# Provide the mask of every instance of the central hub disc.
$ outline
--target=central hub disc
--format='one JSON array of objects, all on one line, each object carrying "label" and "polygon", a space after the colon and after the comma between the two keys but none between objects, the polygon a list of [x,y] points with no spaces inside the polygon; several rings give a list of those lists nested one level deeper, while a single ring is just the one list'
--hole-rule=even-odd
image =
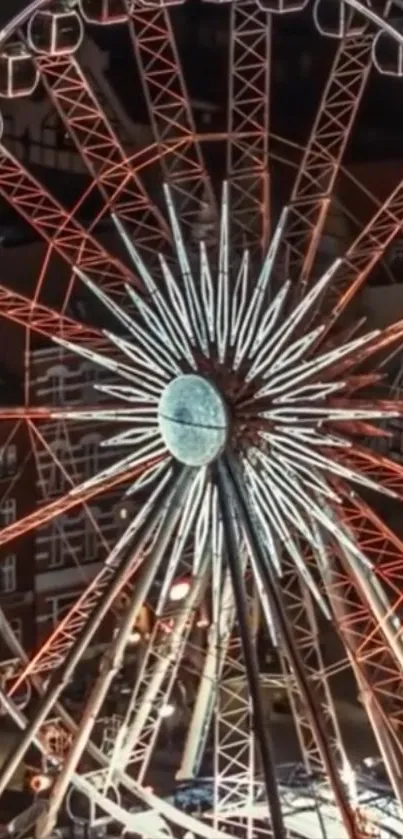
[{"label": "central hub disc", "polygon": [[198,375],[190,374],[175,378],[164,390],[158,408],[158,419],[160,431],[167,448],[178,461],[191,466],[205,466],[215,460],[225,447],[228,433],[228,416],[226,407],[219,391],[212,382]]}]

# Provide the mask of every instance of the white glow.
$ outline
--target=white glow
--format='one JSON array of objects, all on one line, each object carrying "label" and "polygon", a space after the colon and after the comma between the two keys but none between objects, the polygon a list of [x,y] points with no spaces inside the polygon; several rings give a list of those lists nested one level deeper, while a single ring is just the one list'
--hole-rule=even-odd
[{"label": "white glow", "polygon": [[190,589],[190,580],[182,580],[173,584],[169,594],[169,600],[172,602],[178,602],[185,599]]},{"label": "white glow", "polygon": [[163,706],[162,706],[159,712],[160,717],[165,719],[170,718],[174,714],[176,709],[174,705],[172,704],[167,704]]}]

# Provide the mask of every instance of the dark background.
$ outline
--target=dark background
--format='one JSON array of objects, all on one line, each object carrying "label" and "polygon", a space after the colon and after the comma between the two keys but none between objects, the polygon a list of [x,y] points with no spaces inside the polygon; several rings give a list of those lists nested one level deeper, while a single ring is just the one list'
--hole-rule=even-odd
[{"label": "dark background", "polygon": [[30,5],[30,0],[1,0],[0,7],[0,29],[4,26],[9,22],[11,18],[17,15]]}]

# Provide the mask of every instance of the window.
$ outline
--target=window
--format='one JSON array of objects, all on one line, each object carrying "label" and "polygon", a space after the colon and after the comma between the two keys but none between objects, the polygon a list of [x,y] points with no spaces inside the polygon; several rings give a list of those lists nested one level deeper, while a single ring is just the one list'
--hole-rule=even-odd
[{"label": "window", "polygon": [[0,588],[2,593],[13,593],[16,589],[16,555],[10,554],[5,557],[1,562],[1,584]]},{"label": "window", "polygon": [[59,621],[65,616],[76,602],[79,595],[73,595],[69,594],[67,595],[60,595],[47,598],[48,609],[46,615],[41,617],[41,621],[51,620],[54,628],[58,625]]},{"label": "window", "polygon": [[403,237],[398,237],[394,242],[392,246],[389,250],[387,254],[386,260],[389,267],[395,266],[396,268],[397,263],[401,263],[403,258]]},{"label": "window", "polygon": [[80,371],[80,378],[82,385],[82,399],[84,404],[88,406],[92,405],[99,401],[100,396],[100,392],[96,390],[95,385],[100,383],[101,378],[99,369],[94,365],[89,366],[85,364],[83,364]]},{"label": "window", "polygon": [[22,644],[23,640],[23,626],[21,618],[13,618],[9,620],[10,626],[16,637],[18,641]]},{"label": "window", "polygon": [[61,516],[58,521],[54,522],[51,530],[51,534],[49,558],[49,566],[53,568],[61,568],[64,564],[65,529],[65,520],[63,516]]},{"label": "window", "polygon": [[91,520],[87,517],[85,524],[85,551],[83,559],[84,562],[89,562],[93,561],[97,558],[98,550],[98,535]]},{"label": "window", "polygon": [[52,404],[57,406],[59,405],[63,405],[65,401],[65,381],[67,373],[67,368],[63,365],[57,365],[50,367],[48,372],[50,388],[51,389],[50,398]]},{"label": "window", "polygon": [[0,526],[5,527],[15,522],[16,520],[16,498],[7,498],[1,503],[0,508]]},{"label": "window", "polygon": [[49,555],[49,567],[54,569],[63,567],[64,563],[64,541],[62,535],[57,531],[52,534],[51,549]]},{"label": "window", "polygon": [[98,473],[100,467],[99,462],[101,436],[97,434],[89,434],[82,438],[82,444],[84,455],[84,469],[86,477],[92,477]]},{"label": "window", "polygon": [[16,474],[17,468],[17,448],[15,444],[11,444],[1,448],[0,451],[0,478],[10,477]]},{"label": "window", "polygon": [[[43,456],[37,461],[39,475],[46,493],[47,494],[62,494],[66,489],[66,478],[63,469],[70,455],[69,450],[68,441],[58,436],[55,440],[51,442],[49,448],[53,454],[49,460],[49,453],[43,453]],[[57,434],[60,435],[60,430]]]}]

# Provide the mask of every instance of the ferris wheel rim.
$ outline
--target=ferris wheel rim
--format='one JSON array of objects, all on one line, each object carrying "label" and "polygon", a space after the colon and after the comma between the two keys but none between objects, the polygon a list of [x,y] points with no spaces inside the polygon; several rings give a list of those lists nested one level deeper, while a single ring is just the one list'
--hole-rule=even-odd
[{"label": "ferris wheel rim", "polygon": [[18,27],[22,26],[31,15],[45,6],[48,5],[51,0],[26,0],[26,6],[18,13],[10,17],[10,20],[3,27],[0,31],[0,49],[3,45],[15,31]]}]

